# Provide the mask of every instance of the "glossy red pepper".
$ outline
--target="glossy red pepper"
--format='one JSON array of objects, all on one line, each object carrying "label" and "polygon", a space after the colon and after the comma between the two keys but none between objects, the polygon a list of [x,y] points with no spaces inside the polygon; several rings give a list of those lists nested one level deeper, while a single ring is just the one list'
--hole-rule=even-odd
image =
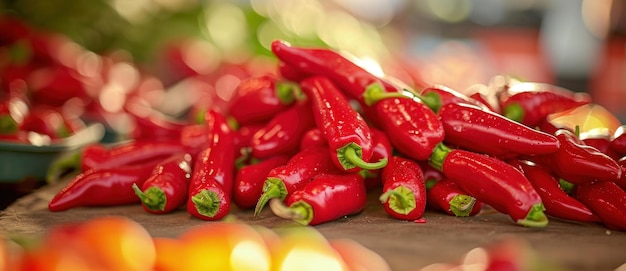
[{"label": "glossy red pepper", "polygon": [[456,103],[451,103],[443,106],[438,113],[445,133],[445,137],[444,141],[451,145],[454,145],[467,150],[499,157],[509,157],[521,155],[533,155],[555,153],[559,148],[560,144],[556,137],[552,135],[529,127],[520,123],[511,120],[491,111],[487,111],[472,105]]},{"label": "glossy red pepper", "polygon": [[343,96],[335,84],[326,77],[318,76],[307,78],[300,83],[303,91],[311,101],[313,109],[312,110],[316,126],[321,130],[328,143],[331,154],[331,158],[337,167],[346,171],[353,172],[363,169],[375,169],[384,167],[388,161],[384,159],[377,161],[370,161],[373,149],[373,145],[370,128],[367,123],[363,118],[349,103]]},{"label": "glossy red pepper", "polygon": [[194,157],[202,150],[207,143],[208,139],[207,134],[208,134],[208,130],[204,124],[190,124],[182,128],[180,132],[180,136],[179,140],[184,149]]},{"label": "glossy red pepper", "polygon": [[616,183],[610,182],[592,182],[586,184],[578,185],[575,191],[575,197],[591,209],[600,219],[606,227],[615,230],[626,231],[626,191],[619,187]]},{"label": "glossy red pepper", "polygon": [[383,130],[391,142],[395,150],[417,161],[423,161],[427,160],[432,152],[434,147],[444,139],[444,130],[441,122],[436,114],[424,104],[418,100],[400,93],[383,92],[370,89],[365,95],[367,102],[365,109],[371,115],[379,129]]},{"label": "glossy red pepper", "polygon": [[[390,141],[384,132],[376,128],[370,128],[372,136],[372,140],[374,143],[372,159],[373,161],[384,159],[389,159],[393,154],[393,147]],[[364,176],[364,181],[368,190],[368,191],[378,187],[382,186],[381,172],[384,168],[380,169],[366,170],[361,171]]]},{"label": "glossy red pepper", "polygon": [[622,189],[626,190],[626,156],[624,157],[623,157],[617,161],[620,166],[622,170],[622,174],[620,178],[616,182]]},{"label": "glossy red pepper", "polygon": [[191,125],[192,123],[173,119],[158,112],[154,109],[150,108],[141,108],[141,106],[136,106],[133,108],[127,108],[126,112],[133,119],[134,127],[130,133],[130,137],[136,140],[142,140],[146,139],[153,140],[174,140],[180,138],[183,129],[187,126]]},{"label": "glossy red pepper", "polygon": [[279,61],[277,67],[277,71],[280,76],[286,79],[291,81],[298,82],[310,76],[309,74],[305,73],[286,63],[282,61]]},{"label": "glossy red pepper", "polygon": [[266,179],[263,185],[262,194],[259,198],[255,208],[255,217],[259,214],[270,199],[276,198],[283,200],[294,191],[302,187],[311,180],[312,177],[321,173],[326,173],[338,170],[329,155],[329,151],[327,147],[323,147],[318,149],[305,149],[292,156],[286,164],[282,166],[274,168],[267,174]]},{"label": "glossy red pepper", "polygon": [[119,143],[111,147],[106,147],[99,143],[92,144],[85,147],[80,158],[82,172],[93,168],[113,168],[121,166],[147,162],[150,161],[156,161],[153,166],[161,160],[176,153],[185,151],[184,146],[177,140],[160,141],[144,140],[135,141],[135,140]]},{"label": "glossy red pepper", "polygon": [[313,177],[312,180],[303,187],[293,192],[284,203],[279,199],[271,199],[270,206],[274,214],[285,219],[290,219],[298,223],[305,225],[317,225],[335,220],[342,217],[359,213],[364,209],[367,199],[367,195],[362,176],[357,172],[352,173],[320,174]]},{"label": "glossy red pepper", "polygon": [[187,153],[177,153],[165,159],[154,167],[151,174],[143,183],[141,187],[137,184],[133,184],[132,188],[141,201],[144,210],[150,213],[157,214],[162,214],[169,213],[177,209],[185,203],[187,199],[189,183],[192,171],[192,156]]},{"label": "glossy red pepper", "polygon": [[561,188],[558,180],[549,171],[542,167],[527,161],[520,161],[516,163],[540,196],[546,210],[545,213],[551,216],[561,219],[583,222],[599,222],[599,218],[586,206],[575,198],[570,196]]},{"label": "glossy red pepper", "polygon": [[422,170],[418,163],[412,160],[398,156],[391,156],[388,165],[382,169],[382,179],[383,189],[379,199],[387,214],[394,218],[402,220],[416,220],[422,217],[425,211],[427,199],[426,196],[426,189]]},{"label": "glossy red pepper", "polygon": [[263,75],[251,77],[242,81],[236,89],[235,96],[232,100],[230,106],[229,115],[235,119],[239,125],[244,125],[256,122],[263,122],[268,120],[278,113],[285,110],[295,101],[299,91],[297,84],[288,81],[284,81],[273,75]]},{"label": "glossy red pepper", "polygon": [[596,181],[606,181],[613,182],[619,180],[622,174],[622,170],[615,160],[593,147],[586,145],[571,131],[561,129],[554,134],[560,142],[560,147],[558,151],[550,154],[530,156],[527,159],[543,166],[549,169],[557,176],[575,184],[582,184]]},{"label": "glossy red pepper", "polygon": [[579,137],[584,144],[595,148],[599,151],[605,154],[615,160],[619,160],[622,156],[613,150],[611,146],[612,138],[610,134],[606,133],[598,133],[589,132],[585,133],[580,133]]},{"label": "glossy red pepper", "polygon": [[430,158],[431,165],[442,172],[445,176],[455,182],[465,191],[479,201],[489,205],[500,212],[508,215],[518,224],[529,227],[545,227],[548,223],[548,219],[544,212],[545,208],[542,203],[541,198],[532,185],[520,170],[496,158],[490,156],[460,149],[452,149],[439,143]]},{"label": "glossy red pepper", "polygon": [[610,146],[613,151],[622,156],[626,156],[626,125],[622,125],[616,129],[613,135]]},{"label": "glossy red pepper", "polygon": [[333,50],[320,48],[309,48],[295,47],[284,41],[278,40],[271,43],[271,50],[278,59],[302,73],[312,76],[323,76],[328,78],[334,82],[347,97],[351,98],[363,103],[363,93],[369,88],[383,88],[384,83],[371,73],[344,56]]},{"label": "glossy red pepper", "polygon": [[309,148],[328,147],[328,146],[327,142],[322,133],[321,130],[316,127],[315,127],[305,132],[300,141],[300,145],[299,149],[302,150]]},{"label": "glossy red pepper", "polygon": [[531,127],[537,126],[540,122],[544,121],[549,114],[563,111],[587,104],[592,100],[587,93],[579,93],[548,84],[532,83],[520,83],[510,85],[506,95],[501,95],[500,106],[503,115],[510,119],[524,124]]},{"label": "glossy red pepper", "polygon": [[262,128],[253,135],[251,141],[252,157],[261,159],[280,154],[293,154],[297,152],[300,146],[300,142],[303,135],[310,129],[316,127],[314,116],[310,102],[307,100],[297,102],[291,107],[283,111],[278,113]]},{"label": "glossy red pepper", "polygon": [[461,189],[457,183],[447,178],[443,177],[441,179],[427,183],[427,207],[443,212],[449,215],[460,217],[473,216],[479,213],[482,209],[483,203],[477,200],[462,189]]},{"label": "glossy red pepper", "polygon": [[195,159],[187,203],[187,209],[189,213],[201,219],[208,220],[216,220],[221,219],[230,208],[235,166],[234,162],[234,140],[231,129],[224,115],[211,109],[206,115],[205,119],[208,132],[208,143]]},{"label": "glossy red pepper", "polygon": [[255,163],[243,166],[236,172],[233,186],[233,201],[239,208],[246,209],[254,208],[263,193],[263,186],[268,175],[271,170],[285,164],[289,161],[290,156],[286,155],[277,155],[262,160]]},{"label": "glossy red pepper", "polygon": [[445,105],[451,103],[461,103],[473,105],[480,107],[484,110],[492,111],[481,103],[474,100],[470,97],[460,92],[448,87],[441,85],[434,85],[429,87],[425,88],[419,93],[418,98],[432,110],[436,113],[438,113],[440,108]]},{"label": "glossy red pepper", "polygon": [[66,210],[77,207],[88,206],[112,206],[136,203],[141,202],[132,189],[132,184],[142,185],[145,180],[149,177],[153,169],[153,165],[134,165],[107,169],[101,168],[95,168],[81,173],[77,175],[61,190],[52,198],[48,205],[48,209],[53,212]]}]

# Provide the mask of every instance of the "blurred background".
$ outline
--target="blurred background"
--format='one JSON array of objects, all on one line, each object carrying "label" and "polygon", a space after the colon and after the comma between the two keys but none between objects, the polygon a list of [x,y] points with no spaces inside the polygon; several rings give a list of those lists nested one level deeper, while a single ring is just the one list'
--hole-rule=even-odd
[{"label": "blurred background", "polygon": [[273,39],[284,39],[296,45],[328,47],[344,51],[379,65],[384,72],[403,80],[425,84],[438,82],[460,90],[477,83],[486,84],[497,75],[506,75],[528,81],[552,83],[577,91],[590,92],[598,104],[605,106],[622,120],[626,119],[626,109],[622,105],[626,100],[624,37],[626,30],[624,0],[424,0],[420,1],[384,0],[231,0],[200,1],[196,0],[3,0],[0,5],[1,12],[21,18],[39,29],[61,33],[88,50],[103,55],[123,55],[143,70],[157,77],[168,88],[191,74],[214,72],[223,63],[245,65],[248,72],[261,72],[273,66],[268,46]]}]

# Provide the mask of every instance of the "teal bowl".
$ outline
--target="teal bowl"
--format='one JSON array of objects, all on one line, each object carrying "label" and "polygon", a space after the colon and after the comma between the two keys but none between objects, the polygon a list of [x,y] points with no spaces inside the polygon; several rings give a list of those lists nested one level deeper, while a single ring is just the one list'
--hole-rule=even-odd
[{"label": "teal bowl", "polygon": [[45,180],[48,168],[54,160],[65,153],[81,147],[87,144],[100,141],[104,133],[104,127],[100,124],[93,124],[71,136],[54,143],[41,145],[36,145],[24,143],[17,143],[4,141],[0,141],[0,183],[15,183],[26,179],[33,178],[39,180]]}]

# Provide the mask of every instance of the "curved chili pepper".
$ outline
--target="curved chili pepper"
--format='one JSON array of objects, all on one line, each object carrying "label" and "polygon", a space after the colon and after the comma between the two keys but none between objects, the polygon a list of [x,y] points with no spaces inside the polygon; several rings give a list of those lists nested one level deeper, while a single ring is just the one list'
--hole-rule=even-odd
[{"label": "curved chili pepper", "polygon": [[280,61],[279,60],[277,69],[280,76],[286,79],[294,82],[298,82],[310,76],[310,75],[303,72],[282,61]]},{"label": "curved chili pepper", "polygon": [[386,133],[394,148],[403,154],[417,161],[424,161],[428,159],[432,152],[434,147],[444,139],[444,130],[441,122],[438,117],[433,111],[420,101],[400,93],[394,93],[395,97],[391,96],[385,92],[369,89],[365,95],[367,102],[366,110],[370,112],[379,128]]},{"label": "curved chili pepper", "polygon": [[575,191],[575,197],[580,201],[591,209],[600,219],[605,226],[611,229],[626,231],[626,191],[619,187],[616,183],[610,182],[593,182],[585,184],[578,185]]},{"label": "curved chili pepper", "polygon": [[180,134],[179,140],[184,149],[194,157],[202,150],[207,143],[208,139],[207,134],[208,134],[208,130],[204,124],[189,124],[182,128]]},{"label": "curved chili pepper", "polygon": [[186,208],[189,214],[202,220],[215,221],[222,219],[230,212],[231,204],[231,198],[224,189],[224,188],[216,179],[212,178],[204,181],[198,182],[190,186],[190,188]]},{"label": "curved chili pepper", "polygon": [[215,220],[220,219],[224,214],[224,210],[227,213],[230,207],[233,184],[234,166],[234,141],[231,129],[227,122],[226,118],[220,113],[214,110],[210,110],[206,115],[205,119],[209,137],[207,146],[199,154],[195,159],[187,203],[187,209],[189,213],[201,219],[208,220]]},{"label": "curved chili pepper", "polygon": [[575,184],[582,184],[591,182],[595,180],[613,182],[618,180],[621,176],[622,172],[620,167],[615,160],[593,147],[584,144],[575,134],[568,130],[561,129],[555,133],[556,138],[560,141],[560,147],[558,151],[550,154],[530,156],[526,159],[544,166],[549,169],[557,176]]},{"label": "curved chili pepper", "polygon": [[189,182],[192,171],[191,165],[192,161],[192,156],[187,153],[177,153],[159,163],[153,170],[150,176],[145,180],[140,188],[138,184],[133,184],[132,188],[141,201],[144,210],[150,213],[157,214],[163,214],[171,212],[183,205],[187,199]]},{"label": "curved chili pepper", "polygon": [[518,161],[517,164],[540,196],[545,208],[545,213],[554,217],[562,219],[583,222],[599,222],[599,218],[586,206],[575,198],[570,196],[561,188],[558,180],[548,171],[540,166],[527,161]]},{"label": "curved chili pepper", "polygon": [[320,174],[315,176],[303,187],[293,192],[284,204],[280,199],[271,199],[270,206],[274,214],[282,218],[289,219],[304,225],[317,225],[337,219],[344,216],[353,215],[363,210],[367,200],[367,195],[362,176],[357,172],[351,173],[329,174]]},{"label": "curved chili pepper", "polygon": [[[386,134],[382,131],[376,128],[370,128],[372,136],[372,140],[374,144],[373,150],[373,154],[371,160],[389,159],[393,154],[393,147],[391,143]],[[382,186],[381,172],[384,168],[383,169],[363,170],[361,171],[364,176],[364,181],[368,190],[368,191],[376,187]]]},{"label": "curved chili pepper", "polygon": [[439,115],[445,134],[445,141],[450,144],[468,150],[500,157],[508,157],[522,155],[533,155],[555,153],[559,148],[560,144],[556,137],[552,135],[529,127],[520,123],[513,121],[493,112],[484,110],[478,107],[470,105],[457,103],[451,103],[443,106],[439,111]]},{"label": "curved chili pepper", "polygon": [[136,140],[141,140],[145,139],[154,140],[161,139],[168,140],[172,140],[180,138],[183,129],[187,126],[193,124],[186,122],[175,120],[162,114],[151,108],[141,108],[141,106],[127,106],[125,111],[132,119],[135,125],[133,129],[130,133],[130,137]]},{"label": "curved chili pepper", "polygon": [[300,141],[300,145],[299,149],[302,150],[309,148],[329,147],[328,146],[327,142],[322,133],[320,129],[316,127],[313,128],[308,130],[302,137]]},{"label": "curved chili pepper", "polygon": [[435,210],[442,211],[449,215],[460,217],[473,216],[479,213],[482,209],[483,203],[477,200],[461,189],[457,183],[447,178],[444,177],[440,179],[427,184],[427,206]]},{"label": "curved chili pepper", "polygon": [[327,49],[307,48],[295,47],[284,41],[278,40],[271,43],[271,49],[274,54],[279,60],[296,69],[301,73],[308,74],[312,76],[323,76],[328,78],[338,85],[342,92],[351,99],[355,99],[363,104],[363,94],[367,88],[383,88],[385,83],[375,76],[344,56],[335,51]]},{"label": "curved chili pepper", "polygon": [[429,87],[425,88],[419,93],[418,98],[432,110],[436,113],[438,113],[440,108],[445,105],[449,103],[461,103],[473,105],[480,107],[484,110],[492,111],[481,103],[476,101],[462,93],[451,88],[441,85],[434,85]]},{"label": "curved chili pepper", "polygon": [[256,205],[254,215],[257,216],[270,199],[277,198],[283,200],[294,191],[296,191],[310,181],[313,176],[322,173],[326,173],[338,170],[329,155],[329,151],[327,147],[323,147],[318,149],[305,149],[292,156],[288,162],[284,165],[273,169],[267,174],[265,182],[263,185],[262,193]]},{"label": "curved chili pepper", "polygon": [[595,148],[599,151],[605,154],[615,160],[621,159],[619,158],[623,157],[612,149],[611,144],[612,138],[610,134],[606,133],[594,133],[588,132],[580,135],[579,137],[584,144]]},{"label": "curved chili pepper", "polygon": [[518,224],[529,227],[545,227],[548,223],[548,219],[545,214],[541,198],[521,171],[497,158],[461,149],[452,149],[440,143],[434,151],[429,161],[433,167],[443,172],[445,176],[455,182],[465,191],[478,200],[509,216]]},{"label": "curved chili pepper", "polygon": [[623,157],[617,161],[620,166],[622,170],[622,174],[620,178],[616,182],[622,189],[626,190],[626,173],[623,172],[626,172],[626,156],[624,157]]},{"label": "curved chili pepper", "polygon": [[234,202],[239,208],[246,209],[254,208],[257,202],[263,193],[263,186],[268,175],[271,170],[287,163],[290,158],[288,155],[278,155],[264,159],[256,163],[244,166],[237,171],[234,181],[233,194],[232,198]]},{"label": "curved chili pepper", "polygon": [[276,76],[267,74],[248,78],[241,82],[236,89],[235,96],[232,100],[230,106],[229,115],[235,119],[239,125],[243,125],[258,122],[267,121],[276,114],[288,108],[295,101],[299,91],[297,84],[287,81],[280,80]]},{"label": "curved chili pepper", "polygon": [[149,177],[153,169],[153,165],[136,165],[134,166],[128,166],[112,168],[95,168],[81,173],[77,175],[60,191],[52,198],[48,205],[48,209],[53,212],[66,210],[71,208],[85,206],[111,206],[135,203],[140,201],[133,191],[132,186],[134,184],[142,185],[145,180]]},{"label": "curved chili pepper", "polygon": [[303,91],[311,100],[313,107],[313,114],[316,125],[322,132],[328,143],[332,159],[337,167],[346,171],[353,172],[363,169],[375,169],[384,167],[388,161],[384,159],[374,162],[370,162],[372,154],[373,144],[371,137],[371,132],[369,126],[359,113],[353,108],[330,79],[320,76],[314,76],[306,79],[301,82],[301,86]]},{"label": "curved chili pepper", "polygon": [[622,125],[616,129],[613,135],[610,146],[612,150],[622,156],[626,156],[626,125]]},{"label": "curved chili pepper", "polygon": [[298,151],[302,136],[310,129],[316,126],[310,102],[308,100],[297,102],[291,107],[283,111],[278,113],[262,128],[253,135],[251,142],[251,156],[257,158],[265,158],[280,154],[293,154]]},{"label": "curved chili pepper", "polygon": [[177,140],[156,141],[148,140],[134,140],[121,143],[108,148],[98,143],[91,144],[84,149],[80,159],[82,172],[93,168],[113,168],[121,166],[147,162],[148,161],[158,161],[179,152],[185,152],[184,146]]},{"label": "curved chili pepper", "polygon": [[552,85],[535,83],[519,83],[510,85],[507,91],[510,94],[501,96],[500,107],[504,116],[515,121],[519,122],[531,127],[535,127],[541,122],[550,114],[574,108],[583,105],[588,104],[591,100],[590,96],[586,93],[578,93]]},{"label": "curved chili pepper", "polygon": [[382,179],[383,189],[379,199],[387,214],[397,219],[404,220],[417,220],[424,214],[426,206],[426,189],[421,168],[415,161],[397,156],[391,156],[388,165],[382,169]]}]

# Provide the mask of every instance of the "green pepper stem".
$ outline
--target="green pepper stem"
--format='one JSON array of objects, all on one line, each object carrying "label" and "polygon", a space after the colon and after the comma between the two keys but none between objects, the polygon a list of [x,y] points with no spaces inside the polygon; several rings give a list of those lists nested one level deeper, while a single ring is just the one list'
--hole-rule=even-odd
[{"label": "green pepper stem", "polygon": [[382,86],[378,83],[374,83],[368,86],[367,86],[362,96],[364,101],[365,105],[370,106],[374,105],[379,101],[383,99],[390,98],[411,98],[400,92],[386,92]]},{"label": "green pepper stem", "polygon": [[503,114],[505,117],[515,121],[520,122],[522,121],[525,113],[523,107],[517,103],[512,103],[503,108]]},{"label": "green pepper stem", "polygon": [[276,90],[276,97],[284,104],[290,104],[294,102],[294,100],[302,100],[303,93],[300,88],[298,84],[288,81],[281,81],[276,83],[275,92]]},{"label": "green pepper stem", "polygon": [[18,129],[18,124],[9,114],[5,114],[5,115],[0,116],[0,134],[8,134],[15,133]]},{"label": "green pepper stem", "polygon": [[254,216],[258,216],[262,210],[265,205],[272,199],[277,198],[281,200],[284,200],[288,192],[284,183],[281,179],[269,177],[264,183],[262,191],[263,191],[256,204],[254,212]]},{"label": "green pepper stem", "polygon": [[468,195],[463,195],[459,194],[459,195],[454,196],[452,200],[450,202],[450,211],[458,217],[464,217],[469,216],[477,200],[473,197]]},{"label": "green pepper stem", "polygon": [[572,183],[565,180],[561,178],[559,180],[559,185],[560,187],[565,193],[570,194],[574,191],[575,185]]},{"label": "green pepper stem", "polygon": [[285,205],[282,200],[276,198],[269,201],[270,208],[275,215],[282,218],[291,220],[303,225],[308,225],[312,221],[313,217],[313,213],[311,205],[303,201],[299,201],[295,202],[290,206]]},{"label": "green pepper stem", "polygon": [[219,196],[215,192],[207,190],[203,190],[195,195],[191,197],[191,200],[194,204],[199,214],[209,217],[214,217],[220,209],[221,202]]},{"label": "green pepper stem", "polygon": [[548,226],[548,219],[545,213],[544,214],[545,209],[542,203],[535,203],[530,209],[527,215],[524,219],[520,219],[515,222],[519,224],[528,227],[540,228]]},{"label": "green pepper stem", "polygon": [[46,182],[49,184],[53,183],[57,181],[61,175],[69,169],[76,169],[80,168],[81,159],[82,155],[82,150],[78,150],[70,153],[59,158],[52,162],[52,163],[48,168],[46,174]]},{"label": "green pepper stem", "polygon": [[404,186],[398,186],[397,188],[387,191],[379,197],[380,202],[384,204],[384,203],[388,202],[391,209],[397,213],[404,215],[408,214],[416,208],[416,200],[414,195],[412,191]]},{"label": "green pepper stem", "polygon": [[362,159],[361,154],[361,147],[354,143],[351,143],[337,150],[338,159],[345,170],[348,170],[357,167],[364,169],[373,170],[382,168],[387,165],[387,158],[383,158],[376,162],[367,162]]},{"label": "green pepper stem", "polygon": [[420,101],[432,110],[433,112],[438,113],[439,109],[441,108],[442,104],[441,98],[439,94],[435,92],[429,92],[424,95],[416,95],[416,97],[420,99]]},{"label": "green pepper stem", "polygon": [[162,211],[165,209],[167,198],[164,192],[160,189],[156,187],[149,187],[146,191],[142,191],[137,184],[133,183],[132,188],[135,192],[135,193],[140,199],[143,205],[147,208],[151,210],[158,211]]},{"label": "green pepper stem", "polygon": [[440,141],[435,147],[430,157],[429,158],[429,163],[432,167],[441,172],[443,172],[443,164],[447,156],[452,150],[452,149],[446,146],[442,143]]}]

